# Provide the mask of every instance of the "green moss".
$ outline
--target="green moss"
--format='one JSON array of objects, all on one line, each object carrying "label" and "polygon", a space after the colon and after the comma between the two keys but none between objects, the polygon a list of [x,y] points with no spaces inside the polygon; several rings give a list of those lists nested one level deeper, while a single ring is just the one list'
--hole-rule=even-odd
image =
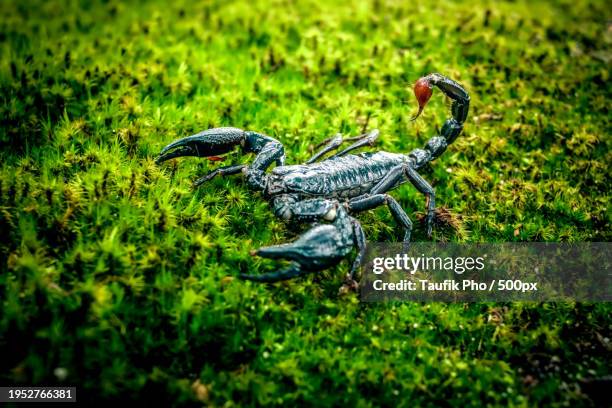
[{"label": "green moss", "polygon": [[[0,315],[1,379],[4,384],[58,384],[57,367],[67,369],[66,384],[78,384],[80,401],[147,398],[177,404],[200,401],[216,405],[270,404],[437,405],[589,405],[580,379],[609,375],[611,319],[608,304],[360,304],[356,295],[337,296],[346,264],[312,277],[272,286],[257,285],[229,278],[246,271],[262,272],[275,264],[248,255],[257,246],[291,240],[295,234],[274,216],[262,197],[249,191],[239,178],[218,179],[194,192],[190,183],[218,163],[188,158],[157,167],[152,159],[168,141],[211,127],[229,125],[268,133],[285,143],[290,163],[301,162],[311,155],[310,147],[338,131],[352,135],[377,126],[381,131],[380,149],[400,152],[420,147],[443,123],[447,107],[439,93],[418,122],[408,121],[416,108],[410,84],[423,74],[438,71],[462,82],[471,93],[473,103],[465,132],[431,167],[425,177],[437,188],[438,204],[448,211],[433,235],[436,241],[610,241],[610,127],[609,46],[612,41],[607,2],[504,3],[472,2],[270,2],[143,2],[11,2],[0,6]],[[385,208],[360,216],[370,241],[399,240],[401,233]],[[424,209],[423,197],[406,185],[393,193],[413,215]],[[235,153],[227,156],[227,164],[250,160]],[[419,222],[414,239],[427,240]]]}]

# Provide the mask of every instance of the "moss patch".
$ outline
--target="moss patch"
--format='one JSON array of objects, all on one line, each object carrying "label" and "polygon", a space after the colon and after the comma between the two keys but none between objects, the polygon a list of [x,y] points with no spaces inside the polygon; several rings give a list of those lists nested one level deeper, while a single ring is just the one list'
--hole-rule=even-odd
[{"label": "moss patch", "polygon": [[[373,127],[381,129],[380,149],[402,153],[421,146],[440,128],[448,107],[438,92],[418,122],[408,121],[416,108],[410,85],[423,74],[438,71],[463,83],[474,101],[464,134],[431,167],[425,176],[435,186],[441,211],[433,239],[457,241],[610,241],[610,50],[612,33],[607,2],[504,3],[386,2],[211,2],[197,5],[181,0],[162,3],[4,1],[0,7],[0,308],[0,378],[4,384],[79,384],[79,400],[148,399],[175,404],[201,402],[217,405],[279,404],[428,405],[587,405],[598,396],[588,393],[582,379],[610,375],[610,308],[608,304],[360,304],[356,295],[337,296],[347,263],[321,274],[273,286],[258,285],[231,279],[240,272],[269,271],[274,265],[248,255],[253,247],[292,240],[295,233],[275,217],[260,195],[251,193],[239,178],[217,179],[194,192],[190,182],[220,163],[185,158],[157,167],[152,159],[170,140],[212,127],[229,125],[266,133],[284,142],[290,163],[304,162],[312,152],[308,148],[335,133],[356,134]],[[369,241],[399,240],[401,232],[385,208],[360,216]],[[424,198],[408,185],[392,193],[412,215],[424,210]],[[224,164],[249,161],[237,153],[226,156]],[[422,224],[417,223],[414,240],[426,240]]]}]

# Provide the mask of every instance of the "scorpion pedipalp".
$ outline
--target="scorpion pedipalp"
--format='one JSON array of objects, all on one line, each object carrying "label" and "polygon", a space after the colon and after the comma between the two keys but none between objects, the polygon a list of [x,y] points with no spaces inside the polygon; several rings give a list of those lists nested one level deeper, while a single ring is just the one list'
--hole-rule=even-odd
[{"label": "scorpion pedipalp", "polygon": [[163,148],[156,160],[158,164],[173,158],[187,156],[205,157],[218,162],[218,156],[229,152],[237,146],[240,146],[243,152],[257,154],[251,166],[238,165],[226,166],[212,171],[195,181],[194,188],[219,175],[229,175],[244,172],[248,182],[253,188],[262,189],[266,186],[264,171],[274,162],[278,165],[283,165],[285,160],[284,149],[281,143],[271,137],[255,132],[232,127],[220,127],[206,130],[194,135],[176,140]]},{"label": "scorpion pedipalp", "polygon": [[215,157],[229,152],[236,146],[244,142],[245,138],[245,131],[237,128],[229,127],[217,128],[209,129],[199,133],[176,140],[164,147],[156,159],[157,164],[173,158],[186,156],[209,157]]},{"label": "scorpion pedipalp", "polygon": [[355,242],[355,229],[358,222],[349,215],[342,205],[336,208],[336,216],[331,224],[317,224],[292,243],[283,244],[259,248],[254,254],[263,257],[273,259],[282,259],[292,261],[291,265],[280,271],[256,275],[245,274],[239,275],[242,279],[260,282],[275,282],[288,279],[305,273],[323,270],[339,263],[355,246],[361,244]]}]

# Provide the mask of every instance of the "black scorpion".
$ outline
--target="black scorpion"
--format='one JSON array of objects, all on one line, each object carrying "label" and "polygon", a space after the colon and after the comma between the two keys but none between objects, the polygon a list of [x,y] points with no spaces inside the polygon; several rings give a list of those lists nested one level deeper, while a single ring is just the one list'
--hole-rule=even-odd
[{"label": "black scorpion", "polygon": [[[344,285],[356,287],[354,277],[365,252],[366,240],[360,223],[351,215],[386,204],[396,221],[404,229],[404,243],[409,242],[413,223],[398,202],[386,193],[409,180],[426,198],[426,217],[427,235],[431,236],[435,205],[435,193],[430,184],[416,171],[442,154],[461,132],[468,113],[470,97],[462,86],[447,77],[434,73],[419,79],[413,88],[419,104],[419,110],[413,121],[421,113],[435,86],[451,99],[451,117],[446,120],[439,135],[430,138],[423,149],[415,149],[407,154],[385,152],[347,153],[366,145],[372,145],[379,135],[378,129],[357,137],[345,139],[339,134],[327,140],[324,147],[303,165],[285,165],[284,146],[276,139],[259,133],[230,127],[216,128],[174,141],[163,149],[156,161],[160,163],[172,158],[184,156],[211,157],[227,153],[239,144],[243,152],[257,154],[251,165],[234,165],[218,168],[195,181],[194,186],[198,186],[215,177],[243,173],[250,187],[261,192],[272,204],[275,215],[287,221],[313,223],[313,227],[292,243],[260,248],[253,253],[263,257],[292,260],[291,264],[281,271],[256,275],[239,275],[243,279],[261,282],[273,282],[292,278],[307,272],[320,271],[336,265],[356,247],[358,251]],[[323,161],[316,161],[349,139],[355,143]],[[274,162],[277,166],[269,173],[265,172]]]}]

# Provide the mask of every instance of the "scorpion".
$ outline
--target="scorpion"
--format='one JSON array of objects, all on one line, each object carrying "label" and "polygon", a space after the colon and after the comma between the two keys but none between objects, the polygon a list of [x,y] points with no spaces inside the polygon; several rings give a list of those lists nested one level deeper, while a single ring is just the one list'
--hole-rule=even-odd
[{"label": "scorpion", "polygon": [[[218,176],[243,174],[249,187],[261,192],[270,203],[276,216],[293,223],[310,223],[312,227],[292,243],[262,247],[250,253],[263,257],[290,261],[288,266],[275,272],[256,274],[240,274],[240,278],[260,282],[274,282],[290,279],[306,273],[321,271],[337,265],[356,248],[356,255],[343,287],[355,290],[358,286],[354,278],[365,254],[366,240],[362,227],[354,214],[386,204],[395,221],[403,228],[405,246],[410,240],[413,223],[399,203],[387,192],[406,182],[412,183],[426,198],[426,219],[427,237],[431,237],[435,206],[435,192],[431,185],[416,171],[441,155],[460,134],[468,114],[470,99],[469,95],[459,83],[438,73],[433,73],[419,79],[414,86],[414,93],[419,106],[416,115],[410,120],[416,120],[431,97],[435,86],[451,100],[451,115],[442,126],[440,134],[429,139],[424,148],[417,148],[406,154],[381,151],[352,154],[348,153],[367,145],[372,146],[379,135],[378,129],[359,136],[344,139],[339,133],[319,144],[324,147],[303,164],[285,165],[285,150],[282,143],[267,135],[231,127],[212,128],[191,136],[179,139],[167,145],[156,159],[157,164],[181,156],[207,157],[214,160],[240,146],[243,153],[252,153],[256,155],[250,165],[242,164],[216,168],[194,182],[195,188]],[[319,160],[328,153],[337,150],[346,140],[355,142],[327,159]],[[266,172],[272,164],[277,165],[270,172]]]}]

